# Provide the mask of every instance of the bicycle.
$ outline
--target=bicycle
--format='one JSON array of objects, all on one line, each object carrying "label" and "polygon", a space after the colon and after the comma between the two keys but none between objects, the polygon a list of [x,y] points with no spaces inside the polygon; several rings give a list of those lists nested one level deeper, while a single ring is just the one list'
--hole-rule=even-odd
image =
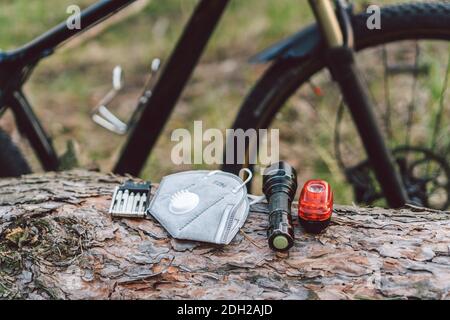
[{"label": "bicycle", "polygon": [[[400,207],[407,202],[444,209],[449,205],[450,183],[450,172],[446,158],[447,152],[436,153],[434,149],[421,146],[404,145],[394,149],[389,147],[375,115],[375,108],[368,89],[355,62],[355,58],[366,49],[403,41],[450,40],[450,2],[409,3],[381,8],[382,29],[370,30],[367,26],[368,13],[353,14],[350,4],[342,0],[308,0],[318,22],[253,57],[253,62],[272,64],[247,96],[233,125],[234,129],[265,128],[269,127],[286,102],[295,92],[323,69],[329,69],[343,97],[336,124],[343,119],[343,106],[347,105],[364,147],[368,159],[352,166],[345,165],[340,148],[341,134],[336,130],[336,153],[341,169],[354,189],[356,200],[369,205],[384,196],[390,207]],[[130,125],[125,127],[115,121],[115,117],[103,109],[110,126],[129,132],[128,138],[113,172],[138,175],[163,128],[229,1],[225,0],[200,0],[149,96],[147,88],[140,99]],[[129,5],[136,0],[103,0],[82,11],[80,17],[83,22],[83,28],[70,30],[62,23],[19,49],[0,53],[0,116],[8,106],[14,113],[18,128],[29,141],[45,170],[57,170],[59,160],[48,136],[33,111],[22,90],[30,74],[39,61],[52,54],[58,46]],[[15,176],[30,172],[30,168],[18,149],[7,135],[0,131],[0,176]],[[431,187],[433,183],[446,191],[445,200],[435,204],[430,202]],[[253,167],[248,160],[246,163],[226,164],[222,168],[236,174],[242,166]],[[425,176],[417,177],[416,166],[426,164]],[[435,131],[439,130],[443,114],[442,110],[436,116]],[[252,145],[258,142],[250,141],[246,145],[248,157]],[[420,156],[419,160],[410,160],[410,154],[415,152]],[[437,133],[432,134],[432,147],[436,146]],[[441,101],[443,107],[446,90],[442,90]],[[413,68],[413,73],[416,80],[420,71]],[[430,167],[436,170],[429,176]],[[439,181],[444,174],[445,182]],[[444,89],[449,85],[445,80]]]}]

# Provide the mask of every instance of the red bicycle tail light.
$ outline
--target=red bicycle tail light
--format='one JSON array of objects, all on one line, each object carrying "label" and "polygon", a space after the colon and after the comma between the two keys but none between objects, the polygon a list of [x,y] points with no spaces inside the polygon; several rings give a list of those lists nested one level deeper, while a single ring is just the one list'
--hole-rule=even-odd
[{"label": "red bicycle tail light", "polygon": [[333,193],[330,186],[326,181],[320,180],[308,180],[305,184],[300,194],[298,209],[298,214],[300,223],[307,232],[315,233],[319,233],[329,225],[331,218],[333,207]]}]

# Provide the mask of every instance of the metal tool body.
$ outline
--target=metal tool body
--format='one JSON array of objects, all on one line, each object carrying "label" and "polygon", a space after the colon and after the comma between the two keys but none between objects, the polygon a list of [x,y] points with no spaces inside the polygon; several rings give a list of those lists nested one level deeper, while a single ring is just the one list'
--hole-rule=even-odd
[{"label": "metal tool body", "polygon": [[146,216],[146,210],[150,201],[151,186],[151,182],[141,183],[135,183],[131,181],[127,181],[122,185],[115,188],[109,212],[114,217],[143,218]]}]

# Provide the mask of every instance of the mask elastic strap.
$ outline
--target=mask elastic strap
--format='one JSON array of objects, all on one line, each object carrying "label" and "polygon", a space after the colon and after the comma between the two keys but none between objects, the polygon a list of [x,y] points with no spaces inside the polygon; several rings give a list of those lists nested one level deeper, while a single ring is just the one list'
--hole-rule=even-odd
[{"label": "mask elastic strap", "polygon": [[250,203],[249,204],[250,206],[255,204],[263,202],[266,198],[265,195],[259,196],[254,195],[250,194],[247,195],[249,199],[251,199]]},{"label": "mask elastic strap", "polygon": [[244,171],[248,173],[248,177],[247,178],[243,183],[232,190],[233,193],[235,193],[239,191],[241,189],[252,179],[253,175],[252,171],[251,170],[247,168],[240,169],[239,176],[243,170]]},{"label": "mask elastic strap", "polygon": [[203,179],[206,179],[211,176],[218,173],[219,172],[221,171],[219,170],[215,170],[210,172],[205,176],[204,175]]}]

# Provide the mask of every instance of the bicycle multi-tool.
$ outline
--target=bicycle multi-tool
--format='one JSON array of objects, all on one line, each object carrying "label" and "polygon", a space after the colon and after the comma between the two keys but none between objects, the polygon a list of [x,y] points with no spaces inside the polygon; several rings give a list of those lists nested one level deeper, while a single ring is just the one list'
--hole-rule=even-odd
[{"label": "bicycle multi-tool", "polygon": [[148,208],[151,190],[151,182],[139,183],[135,183],[130,180],[115,188],[109,212],[114,217],[143,218],[146,216],[146,210]]}]

